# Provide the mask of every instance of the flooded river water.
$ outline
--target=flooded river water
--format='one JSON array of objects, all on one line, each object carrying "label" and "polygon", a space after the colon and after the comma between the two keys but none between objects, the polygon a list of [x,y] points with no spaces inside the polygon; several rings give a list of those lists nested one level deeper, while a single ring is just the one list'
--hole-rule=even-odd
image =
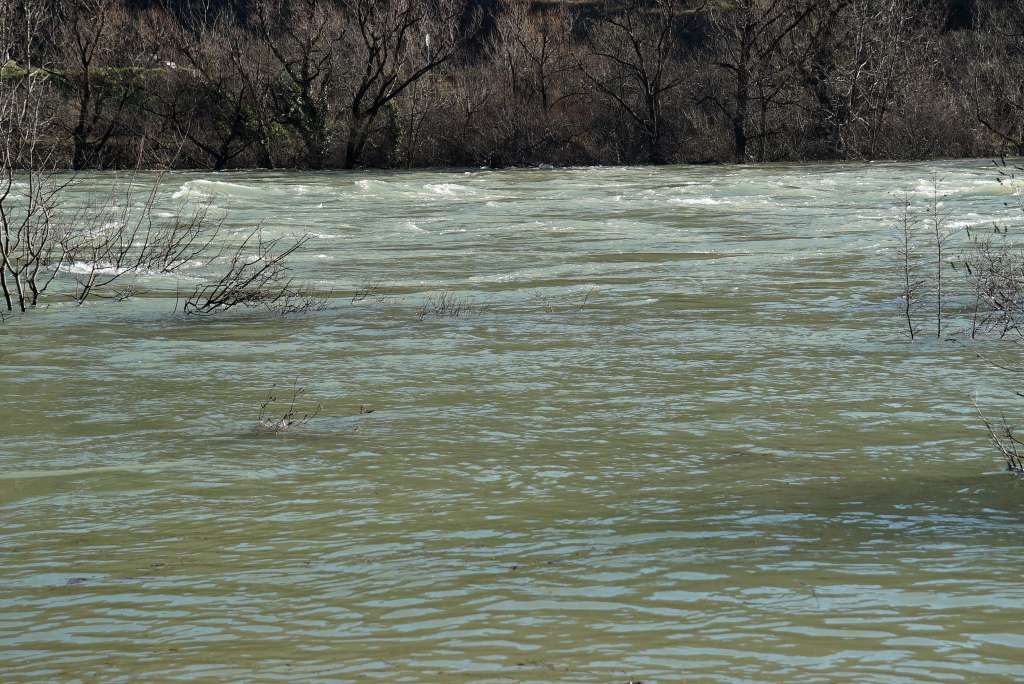
[{"label": "flooded river water", "polygon": [[[296,256],[296,277],[332,294],[327,310],[284,318],[257,312],[194,319],[174,312],[176,284],[159,283],[129,301],[52,306],[0,325],[0,682],[280,681],[485,682],[1012,682],[1024,679],[1024,483],[1007,475],[981,428],[973,403],[1012,413],[1019,375],[987,367],[968,345],[903,337],[892,251],[899,192],[923,202],[937,173],[951,220],[974,223],[1010,213],[990,162],[922,164],[418,172],[173,174],[163,179],[158,204],[207,203],[225,217],[224,240],[262,223],[268,236],[313,236]],[[296,383],[323,409],[310,423],[277,435],[256,432],[256,414],[271,388]],[[470,304],[458,317],[419,316],[424,300],[446,290]],[[87,177],[80,192],[99,192],[112,177]],[[381,295],[350,301],[367,283],[379,283]]]}]

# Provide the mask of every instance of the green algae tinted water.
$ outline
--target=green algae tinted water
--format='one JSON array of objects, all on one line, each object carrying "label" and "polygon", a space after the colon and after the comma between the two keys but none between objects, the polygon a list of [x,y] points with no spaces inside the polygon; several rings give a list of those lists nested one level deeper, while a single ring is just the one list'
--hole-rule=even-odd
[{"label": "green algae tinted water", "polygon": [[[980,364],[969,345],[903,338],[891,250],[900,192],[924,202],[937,172],[951,221],[1017,220],[988,162],[955,164],[321,174],[172,174],[162,179],[159,206],[208,205],[226,221],[221,239],[230,242],[261,221],[268,236],[313,236],[295,260],[295,276],[333,295],[328,309],[286,319],[254,312],[196,320],[175,313],[174,289],[189,289],[210,265],[188,268],[181,283],[152,280],[137,299],[43,309],[0,328],[0,682],[316,681],[447,682],[1014,682],[1024,678],[1024,483],[1006,475],[979,426],[973,403],[1011,412],[1017,375]],[[269,390],[297,382],[323,410],[314,420],[283,435],[258,434],[255,415]],[[418,315],[426,296],[447,290],[473,304],[457,318]],[[110,189],[111,175],[84,178],[82,197]],[[384,295],[350,301],[366,283],[380,283]]]}]

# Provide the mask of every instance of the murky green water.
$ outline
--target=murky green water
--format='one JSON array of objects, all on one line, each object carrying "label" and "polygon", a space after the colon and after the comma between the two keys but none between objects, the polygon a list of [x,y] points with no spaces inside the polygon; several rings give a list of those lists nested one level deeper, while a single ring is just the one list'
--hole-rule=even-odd
[{"label": "murky green water", "polygon": [[[991,410],[1014,407],[1006,392],[1020,378],[980,365],[970,348],[901,338],[889,249],[898,190],[925,195],[934,170],[940,171],[954,218],[968,222],[1005,214],[1005,193],[986,162],[935,165],[805,166],[425,173],[171,175],[164,183],[161,204],[211,201],[237,232],[262,219],[270,235],[315,234],[299,258],[297,275],[336,293],[329,310],[284,320],[257,313],[194,321],[172,313],[174,295],[41,311],[0,328],[0,681],[749,682],[1012,682],[1024,678],[1024,484],[1004,474],[977,423],[972,397]],[[273,384],[298,381],[324,409],[315,420],[282,436],[255,433],[257,407]],[[484,308],[454,319],[416,318],[424,295],[449,288]],[[393,297],[350,304],[352,292],[371,280],[390,286]]]}]

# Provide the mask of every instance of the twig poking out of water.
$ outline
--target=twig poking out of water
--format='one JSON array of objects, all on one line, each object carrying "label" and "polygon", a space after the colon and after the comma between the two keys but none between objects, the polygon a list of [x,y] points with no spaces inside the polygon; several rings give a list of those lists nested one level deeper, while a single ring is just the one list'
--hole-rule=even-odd
[{"label": "twig poking out of water", "polygon": [[470,297],[457,295],[446,289],[438,293],[432,293],[425,295],[424,301],[417,307],[416,313],[417,319],[421,321],[430,316],[438,318],[455,318],[481,314],[484,310],[483,306],[473,301]]},{"label": "twig poking out of water", "polygon": [[304,412],[299,409],[298,405],[305,394],[305,388],[299,387],[297,379],[292,385],[290,398],[282,400],[275,385],[268,394],[266,399],[261,403],[257,419],[257,430],[276,434],[286,431],[292,427],[306,424],[320,413],[322,405],[318,402],[313,410]]},{"label": "twig poking out of water", "polygon": [[551,295],[546,295],[540,292],[532,293],[529,297],[530,301],[541,307],[546,313],[569,312],[580,312],[598,295],[600,289],[596,286],[592,286],[581,295],[577,292],[563,296]]},{"label": "twig poking out of water", "polygon": [[945,249],[947,242],[958,230],[948,226],[949,218],[948,212],[943,208],[943,201],[946,197],[940,193],[941,178],[934,176],[926,214],[926,219],[934,251],[935,281],[934,279],[935,295],[936,339],[942,339],[944,311],[944,298],[943,275],[945,264]]},{"label": "twig poking out of water", "polygon": [[1017,438],[1013,429],[1007,421],[1005,416],[1001,416],[997,424],[981,411],[975,398],[975,407],[985,427],[991,441],[1003,456],[1006,462],[1008,471],[1024,475],[1024,458],[1022,458],[1021,449],[1024,445],[1024,441]]},{"label": "twig poking out of water", "polygon": [[924,279],[919,277],[920,259],[917,237],[919,226],[919,219],[913,211],[909,197],[904,195],[902,213],[898,223],[897,232],[898,236],[897,257],[900,269],[901,285],[902,312],[910,340],[914,339],[918,329],[914,318],[916,306],[920,297],[920,291],[924,284]]},{"label": "twig poking out of water", "polygon": [[394,296],[391,287],[380,281],[366,281],[359,287],[353,295],[350,300],[353,305],[368,300],[377,304],[384,304],[392,300]]}]

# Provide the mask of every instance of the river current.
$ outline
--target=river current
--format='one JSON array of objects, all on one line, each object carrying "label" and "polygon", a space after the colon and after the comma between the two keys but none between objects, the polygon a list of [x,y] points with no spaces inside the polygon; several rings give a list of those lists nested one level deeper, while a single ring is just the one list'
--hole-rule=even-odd
[{"label": "river current", "polygon": [[[52,306],[0,323],[0,682],[310,681],[337,682],[1012,682],[1024,680],[1024,483],[1008,475],[985,435],[974,405],[1015,416],[1018,375],[978,361],[974,344],[903,335],[893,233],[903,192],[923,207],[937,177],[951,226],[1021,219],[990,161],[960,163],[417,172],[168,174],[161,181],[158,206],[207,205],[225,221],[221,240],[235,240],[261,222],[268,237],[312,235],[294,260],[294,276],[331,295],[327,309],[288,317],[248,311],[198,319],[175,312],[177,284],[154,279],[135,299]],[[293,385],[305,388],[304,406],[322,405],[319,416],[280,435],[256,431],[258,407],[270,391],[288,394]],[[420,308],[446,291],[465,306],[458,316],[437,316]],[[115,179],[100,173],[83,179],[80,194],[103,193]]]}]

